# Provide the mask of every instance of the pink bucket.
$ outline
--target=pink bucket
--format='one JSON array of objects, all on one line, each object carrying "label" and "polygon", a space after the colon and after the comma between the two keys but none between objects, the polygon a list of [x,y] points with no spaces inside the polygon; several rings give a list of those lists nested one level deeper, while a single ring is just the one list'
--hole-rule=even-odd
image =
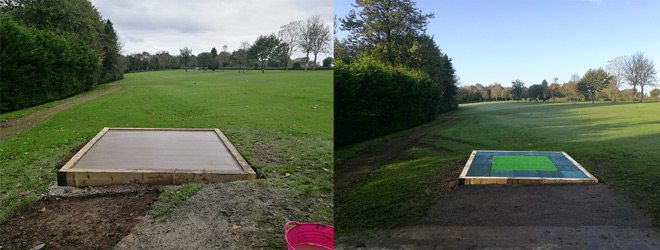
[{"label": "pink bucket", "polygon": [[330,250],[334,249],[334,227],[315,223],[303,223],[290,221],[284,224],[285,232],[285,240],[289,250]]}]

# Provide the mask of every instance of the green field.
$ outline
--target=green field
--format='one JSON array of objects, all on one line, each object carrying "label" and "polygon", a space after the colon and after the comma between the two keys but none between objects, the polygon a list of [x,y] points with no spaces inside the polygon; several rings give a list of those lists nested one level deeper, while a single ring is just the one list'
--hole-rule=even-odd
[{"label": "green field", "polygon": [[333,82],[332,71],[303,72],[299,71],[235,72],[186,72],[179,70],[126,74],[125,79],[111,84],[120,85],[120,90],[64,110],[48,120],[0,143],[0,221],[7,219],[13,211],[27,203],[38,199],[49,183],[55,180],[58,164],[71,154],[71,150],[85,143],[105,127],[220,128],[249,162],[261,178],[256,181],[266,185],[274,185],[288,188],[294,195],[315,201],[310,209],[315,212],[311,219],[332,222],[332,194]]},{"label": "green field", "polygon": [[[656,222],[660,222],[660,135],[660,103],[581,103],[577,104],[563,103],[553,104],[500,102],[461,105],[460,110],[441,115],[433,124],[440,124],[440,128],[428,133],[414,147],[398,156],[390,163],[369,172],[347,187],[335,191],[335,220],[338,233],[345,234],[386,228],[413,221],[423,215],[430,206],[441,200],[443,192],[438,187],[450,181],[463,166],[465,158],[475,149],[489,150],[536,151],[565,151],[602,182],[620,190],[649,212]],[[380,138],[335,150],[336,160],[343,160],[364,149],[392,138]],[[420,129],[414,128],[400,133],[394,136],[404,136]]]},{"label": "green field", "polygon": [[494,156],[492,163],[492,170],[527,170],[550,171],[557,171],[557,169],[552,162],[547,156]]}]

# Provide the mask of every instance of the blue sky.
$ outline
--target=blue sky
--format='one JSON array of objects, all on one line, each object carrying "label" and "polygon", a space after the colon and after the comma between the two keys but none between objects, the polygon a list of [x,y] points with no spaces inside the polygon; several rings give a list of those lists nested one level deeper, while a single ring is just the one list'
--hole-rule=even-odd
[{"label": "blue sky", "polygon": [[[425,13],[433,12],[435,17],[428,26],[427,34],[433,35],[438,46],[453,59],[454,65],[462,85],[478,83],[487,84],[498,82],[509,87],[512,80],[521,79],[527,86],[538,83],[545,79],[551,82],[553,77],[558,77],[560,82],[568,81],[572,73],[584,74],[588,68],[605,67],[610,59],[639,51],[643,52],[655,62],[656,69],[660,70],[660,1],[652,0],[645,1],[631,0],[626,1],[602,0],[503,0],[499,1],[477,0],[449,1],[417,0],[415,5]],[[345,16],[354,1],[335,0],[335,13],[338,18]],[[337,36],[340,38],[346,35],[341,31]]]}]

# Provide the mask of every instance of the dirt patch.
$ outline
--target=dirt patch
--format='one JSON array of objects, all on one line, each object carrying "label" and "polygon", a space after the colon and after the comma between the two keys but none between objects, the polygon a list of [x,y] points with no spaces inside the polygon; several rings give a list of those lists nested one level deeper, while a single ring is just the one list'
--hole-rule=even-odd
[{"label": "dirt patch", "polygon": [[85,197],[63,198],[50,197],[33,203],[18,212],[10,219],[0,224],[0,249],[28,249],[41,244],[45,244],[45,249],[107,249],[113,246],[129,233],[130,229],[141,220],[145,213],[158,196],[158,192],[147,192],[143,193],[135,193]]},{"label": "dirt patch", "polygon": [[428,212],[427,215],[414,223],[389,231],[338,239],[338,249],[359,247],[372,248],[415,248],[422,249],[442,246],[446,247],[466,249],[498,247],[527,249],[532,248],[608,248],[613,247],[627,249],[650,249],[660,247],[660,232],[653,225],[652,220],[629,200],[604,184],[590,185],[567,184],[557,185],[485,185],[461,186],[450,193]]},{"label": "dirt patch", "polygon": [[314,216],[313,211],[308,211],[309,203],[320,202],[307,200],[300,197],[292,197],[288,189],[273,186],[255,181],[237,181],[235,182],[210,184],[196,194],[174,209],[169,218],[163,219],[148,217],[133,229],[131,234],[127,236],[117,245],[117,249],[280,249],[285,248],[283,224],[288,220],[320,221],[324,223],[330,223]]},{"label": "dirt patch", "polygon": [[404,136],[395,137],[382,144],[378,145],[359,153],[335,166],[335,189],[341,189],[351,184],[360,176],[395,159],[399,158],[403,154],[418,143],[427,134],[453,121],[451,117],[414,130]]},{"label": "dirt patch", "polygon": [[92,91],[92,92],[72,99],[48,108],[29,113],[21,117],[3,122],[0,122],[0,141],[5,140],[30,128],[44,121],[59,112],[73,106],[96,98],[113,92],[119,89],[121,85],[114,84],[110,87],[97,91]]}]

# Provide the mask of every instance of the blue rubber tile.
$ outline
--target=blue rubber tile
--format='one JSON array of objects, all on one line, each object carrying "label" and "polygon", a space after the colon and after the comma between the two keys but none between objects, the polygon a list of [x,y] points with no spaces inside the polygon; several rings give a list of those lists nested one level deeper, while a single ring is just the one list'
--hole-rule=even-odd
[{"label": "blue rubber tile", "polygon": [[467,173],[468,176],[490,176],[490,169],[488,168],[470,168]]},{"label": "blue rubber tile", "polygon": [[562,172],[556,171],[536,171],[536,173],[538,177],[553,178],[559,178],[563,177],[561,173]]},{"label": "blue rubber tile", "polygon": [[563,177],[566,178],[588,178],[583,172],[579,171],[560,171]]}]

